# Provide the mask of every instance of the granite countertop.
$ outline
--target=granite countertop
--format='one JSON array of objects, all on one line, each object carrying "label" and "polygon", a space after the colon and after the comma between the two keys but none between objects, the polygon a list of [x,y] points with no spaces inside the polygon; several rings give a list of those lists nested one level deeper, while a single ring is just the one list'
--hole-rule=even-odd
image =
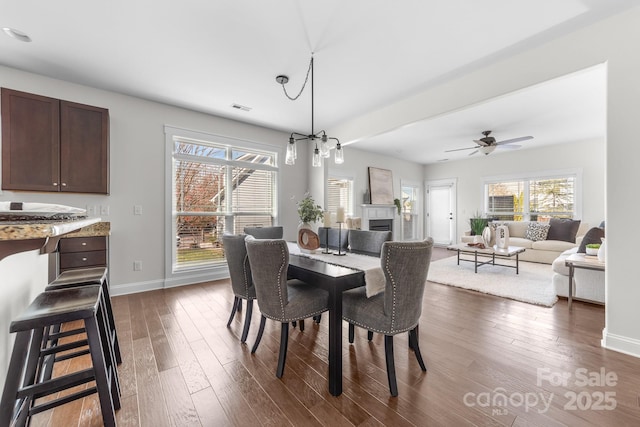
[{"label": "granite countertop", "polygon": [[[86,227],[90,232],[97,233],[89,235],[109,235],[110,223],[101,223],[101,218],[81,218],[72,220],[45,220],[23,221],[0,221],[0,241],[10,241],[36,239],[61,236],[70,237],[80,237],[87,236],[87,234],[72,235],[66,236],[67,233],[81,233]],[[106,234],[96,234],[99,233],[105,233],[106,226]],[[106,224],[101,226],[97,223]]]}]

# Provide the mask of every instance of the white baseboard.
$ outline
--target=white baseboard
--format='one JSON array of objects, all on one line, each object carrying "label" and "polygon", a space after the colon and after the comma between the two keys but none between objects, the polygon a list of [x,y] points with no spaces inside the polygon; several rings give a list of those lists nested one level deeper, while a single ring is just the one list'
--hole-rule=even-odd
[{"label": "white baseboard", "polygon": [[176,278],[164,279],[160,279],[151,281],[127,283],[127,284],[112,285],[110,288],[110,296],[125,295],[153,290],[182,286],[229,278],[228,271],[224,270],[213,274],[210,271],[185,275]]},{"label": "white baseboard", "polygon": [[164,286],[164,280],[153,280],[155,281],[138,282],[116,285],[110,285],[110,295],[113,296],[125,295],[148,291],[158,289],[162,289]]},{"label": "white baseboard", "polygon": [[607,333],[607,328],[603,328],[603,337],[601,341],[602,347],[632,356],[640,358],[640,340],[634,339],[619,335]]}]

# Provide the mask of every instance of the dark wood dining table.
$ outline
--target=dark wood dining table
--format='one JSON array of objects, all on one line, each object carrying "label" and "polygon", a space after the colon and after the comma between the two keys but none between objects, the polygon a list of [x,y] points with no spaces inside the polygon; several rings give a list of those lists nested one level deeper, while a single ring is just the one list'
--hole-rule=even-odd
[{"label": "dark wood dining table", "polygon": [[342,392],[342,293],[347,290],[360,287],[365,285],[365,275],[363,271],[340,266],[309,258],[290,254],[288,277],[299,279],[311,285],[327,290],[329,294],[329,392],[334,396],[339,396]]}]

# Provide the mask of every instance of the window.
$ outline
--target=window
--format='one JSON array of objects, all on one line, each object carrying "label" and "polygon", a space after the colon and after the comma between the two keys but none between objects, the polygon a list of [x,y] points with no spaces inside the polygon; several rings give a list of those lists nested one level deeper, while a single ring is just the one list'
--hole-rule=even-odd
[{"label": "window", "polygon": [[419,190],[418,186],[416,186],[405,184],[401,184],[401,234],[401,239],[405,241],[413,240],[417,240],[420,238],[419,233],[418,198]]},{"label": "window", "polygon": [[332,226],[336,225],[335,222],[335,214],[339,207],[344,207],[346,216],[353,216],[353,180],[348,178],[337,178],[333,177],[328,179],[327,190],[328,193],[326,210],[332,213]]},{"label": "window", "polygon": [[172,155],[172,240],[172,272],[187,269],[210,267],[225,262],[221,237],[225,232],[240,233],[245,226],[271,226],[274,222],[276,211],[276,186],[277,178],[276,153],[242,146],[242,142],[209,135],[208,140],[196,139],[176,133],[171,135]]},{"label": "window", "polygon": [[575,218],[579,216],[577,197],[577,188],[579,184],[579,173],[568,173],[566,174],[503,180],[498,180],[491,182],[485,182],[485,209],[488,216],[502,220],[514,220],[518,221],[527,220],[545,222],[552,218]]}]

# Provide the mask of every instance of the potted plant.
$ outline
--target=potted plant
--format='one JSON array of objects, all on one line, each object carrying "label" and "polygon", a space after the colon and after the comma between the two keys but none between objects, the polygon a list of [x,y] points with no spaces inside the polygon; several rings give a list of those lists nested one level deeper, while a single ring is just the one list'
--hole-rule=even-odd
[{"label": "potted plant", "polygon": [[303,252],[309,252],[313,253],[320,245],[320,241],[315,229],[311,224],[321,220],[324,216],[324,212],[321,206],[315,203],[314,199],[307,193],[304,198],[297,203],[298,207],[298,214],[301,221],[298,228],[298,232],[297,241],[298,245]]},{"label": "potted plant", "polygon": [[309,224],[313,222],[320,221],[323,217],[324,212],[321,206],[316,204],[314,200],[311,196],[307,194],[304,199],[300,200],[298,203],[298,214],[301,222],[303,223]]},{"label": "potted plant", "polygon": [[488,225],[489,219],[484,217],[477,211],[470,219],[471,235],[482,235],[484,228]]},{"label": "potted plant", "polygon": [[589,255],[596,256],[598,253],[599,248],[600,250],[601,244],[596,243],[594,244],[587,244],[585,248],[586,254]]}]

